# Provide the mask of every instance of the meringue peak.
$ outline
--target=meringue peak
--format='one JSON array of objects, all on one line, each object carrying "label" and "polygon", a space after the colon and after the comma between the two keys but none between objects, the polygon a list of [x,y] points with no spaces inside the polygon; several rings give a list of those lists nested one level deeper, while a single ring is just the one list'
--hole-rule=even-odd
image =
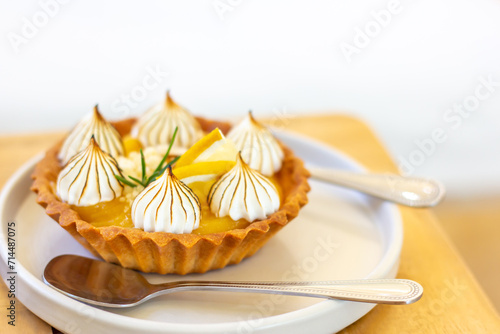
[{"label": "meringue peak", "polygon": [[115,159],[110,155],[102,150],[96,140],[94,135],[92,135],[88,145],[85,149],[76,154],[65,166],[59,174],[56,187],[58,196],[65,202],[72,205],[83,206],[87,206],[94,205],[100,202],[110,201],[117,197],[121,196],[123,189],[123,185],[114,176],[122,174]]},{"label": "meringue peak", "polygon": [[93,114],[95,118],[100,120],[101,121],[105,121],[102,115],[99,111],[98,108],[98,104],[96,104],[93,109]]},{"label": "meringue peak", "polygon": [[132,137],[137,138],[145,147],[152,146],[167,146],[170,142],[176,127],[179,127],[179,137],[173,148],[186,150],[203,136],[203,132],[199,123],[187,110],[175,102],[172,98],[169,91],[167,91],[165,101],[153,107],[147,111],[141,116],[133,127],[131,133]]},{"label": "meringue peak", "polygon": [[248,117],[251,123],[255,126],[262,129],[262,128],[266,128],[254,118],[252,110],[249,110],[248,113]]},{"label": "meringue peak", "polygon": [[147,232],[166,232],[179,234],[186,233],[190,233],[199,226],[201,218],[201,205],[199,199],[193,191],[175,176],[170,164],[161,177],[154,181],[137,196],[132,205],[132,220],[136,228],[140,228]]},{"label": "meringue peak", "polygon": [[237,149],[240,150],[244,161],[252,168],[267,176],[271,176],[280,170],[283,162],[284,153],[280,145],[269,130],[255,119],[250,111],[246,117],[229,131],[227,138],[233,141]]},{"label": "meringue peak", "polygon": [[180,107],[172,98],[170,94],[170,90],[167,90],[165,102],[165,104],[168,109],[172,109],[178,107]]},{"label": "meringue peak", "polygon": [[92,134],[89,140],[88,148],[89,147],[91,147],[96,150],[100,150],[102,153],[102,150],[96,140],[94,134]]},{"label": "meringue peak", "polygon": [[124,149],[120,134],[118,132],[108,121],[106,121],[99,111],[97,104],[91,113],[87,114],[75,127],[66,138],[59,152],[58,157],[63,165],[64,165],[75,155],[87,147],[90,139],[93,135],[95,140],[103,151],[115,157],[124,154]]},{"label": "meringue peak", "polygon": [[257,171],[249,167],[244,161],[240,152],[238,155],[236,165],[228,172],[221,177],[211,188],[208,197],[208,203],[212,212],[218,217],[230,216],[234,220],[244,219],[251,222],[257,219],[264,219],[269,215],[277,211],[280,205],[280,200],[278,192],[274,185],[265,177]]}]

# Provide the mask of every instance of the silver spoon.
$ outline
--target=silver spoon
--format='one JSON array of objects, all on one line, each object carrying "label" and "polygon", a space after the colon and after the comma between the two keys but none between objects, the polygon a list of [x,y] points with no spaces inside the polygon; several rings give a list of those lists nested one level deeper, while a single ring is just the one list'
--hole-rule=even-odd
[{"label": "silver spoon", "polygon": [[423,292],[422,286],[414,281],[401,279],[374,279],[310,282],[236,282],[214,281],[181,281],[158,284],[151,284],[138,272],[105,262],[74,255],[61,255],[51,260],[46,266],[43,278],[45,283],[62,293],[70,297],[86,303],[99,306],[119,308],[135,306],[149,299],[164,294],[182,291],[225,291],[262,293],[301,296],[395,305],[402,304],[410,304],[420,299]]},{"label": "silver spoon", "polygon": [[445,195],[445,188],[440,182],[433,180],[401,176],[392,174],[372,174],[346,171],[324,168],[308,167],[307,168],[311,173],[311,177],[319,180],[354,189],[385,200],[412,207],[432,207],[439,203]]}]

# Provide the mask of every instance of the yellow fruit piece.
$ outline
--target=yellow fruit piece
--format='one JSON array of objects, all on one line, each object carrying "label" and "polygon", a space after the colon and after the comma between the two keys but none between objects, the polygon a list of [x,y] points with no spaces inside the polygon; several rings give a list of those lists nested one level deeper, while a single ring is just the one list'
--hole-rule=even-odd
[{"label": "yellow fruit piece", "polygon": [[230,161],[235,161],[236,157],[237,151],[233,144],[225,138],[221,131],[217,128],[202,138],[197,142],[183,154],[176,164],[177,167],[187,166],[194,163],[223,160]]},{"label": "yellow fruit piece", "polygon": [[135,151],[139,152],[142,147],[142,145],[138,139],[134,138],[129,135],[126,135],[123,139],[123,143],[125,152],[125,156],[128,156],[131,152],[135,152]]},{"label": "yellow fruit piece", "polygon": [[228,161],[223,160],[219,161],[214,161],[200,162],[181,167],[176,166],[173,170],[175,176],[186,184],[190,184],[194,182],[215,180],[214,179],[218,176],[222,175],[231,169],[235,165],[235,161]]},{"label": "yellow fruit piece", "polygon": [[195,163],[203,161],[231,161],[235,162],[238,154],[238,151],[233,142],[229,140],[225,139],[225,142],[220,145],[216,149],[211,152],[205,151],[207,154],[204,153],[201,155],[194,161]]}]

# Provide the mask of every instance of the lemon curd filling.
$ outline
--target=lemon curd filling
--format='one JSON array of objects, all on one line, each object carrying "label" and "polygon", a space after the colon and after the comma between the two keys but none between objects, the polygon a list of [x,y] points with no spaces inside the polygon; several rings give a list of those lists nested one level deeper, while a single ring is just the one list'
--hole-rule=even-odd
[{"label": "lemon curd filling", "polygon": [[[122,196],[111,201],[103,202],[90,206],[70,206],[79,214],[81,218],[96,227],[117,226],[128,228],[135,228],[131,216],[131,202],[124,200]],[[223,217],[216,217],[211,211],[207,201],[207,197],[211,187],[216,181],[207,182],[195,182],[189,185],[189,186],[199,198],[201,205],[202,218],[199,227],[191,233],[201,235],[206,234],[229,231],[229,230],[246,228],[250,223],[244,219],[234,221],[229,216]],[[274,175],[268,178],[276,188],[282,199],[282,191]]]},{"label": "lemon curd filling", "polygon": [[[81,206],[71,205],[72,209],[78,213],[81,219],[86,221],[96,227],[118,226],[126,228],[135,228],[132,217],[131,210],[132,202],[142,188],[141,187],[133,188],[126,185],[122,196],[118,197],[113,200],[104,202],[89,206]],[[199,200],[201,205],[201,220],[198,228],[191,233],[201,235],[228,231],[231,230],[245,228],[251,223],[244,219],[234,220],[229,216],[217,217],[211,210],[207,201],[208,195],[212,186],[217,180],[191,182],[188,186],[193,190]],[[120,158],[119,163],[125,174],[140,178],[140,165],[139,151],[142,147],[141,143],[136,139],[127,134],[123,139],[125,155],[126,159]],[[157,165],[161,159],[163,154],[151,149],[145,149],[144,153],[148,162],[146,168],[148,174],[152,173],[153,166]],[[282,190],[277,180],[275,175],[266,178],[276,187],[280,199],[282,200]],[[178,168],[179,176],[184,175],[184,169],[188,169],[201,163],[197,163]],[[207,138],[201,140],[208,140],[210,136],[214,136],[218,133],[211,133]],[[229,163],[226,161],[222,161],[218,163]],[[234,165],[233,161],[229,167]],[[205,165],[202,169],[206,169]]]}]

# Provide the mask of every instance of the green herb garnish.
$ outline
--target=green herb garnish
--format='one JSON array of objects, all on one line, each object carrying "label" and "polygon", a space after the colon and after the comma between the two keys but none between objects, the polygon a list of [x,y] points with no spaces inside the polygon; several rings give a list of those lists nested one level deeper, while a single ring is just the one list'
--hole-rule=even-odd
[{"label": "green herb garnish", "polygon": [[139,185],[146,187],[164,173],[167,168],[175,163],[181,156],[175,158],[164,166],[165,163],[171,150],[178,131],[178,127],[176,127],[174,131],[173,135],[168,148],[166,152],[161,161],[152,174],[148,178],[146,175],[146,164],[144,154],[141,148],[140,150],[141,160],[141,180],[131,176],[128,176],[129,180],[119,175],[115,175],[115,178],[120,182],[131,187],[135,187]]},{"label": "green herb garnish", "polygon": [[123,177],[119,175],[115,175],[115,178],[120,182],[131,187],[135,187],[138,185],[134,183],[133,183],[130,181],[129,181]]}]

